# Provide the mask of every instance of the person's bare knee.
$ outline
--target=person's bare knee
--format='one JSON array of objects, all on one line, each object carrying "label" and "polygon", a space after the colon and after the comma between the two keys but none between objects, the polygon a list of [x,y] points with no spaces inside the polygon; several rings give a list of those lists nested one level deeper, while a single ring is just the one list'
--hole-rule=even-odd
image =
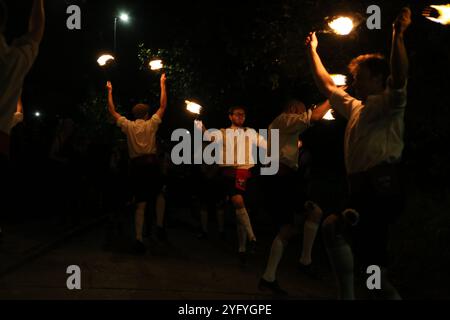
[{"label": "person's bare knee", "polygon": [[295,227],[292,225],[285,225],[281,227],[278,236],[283,242],[285,244],[287,244],[293,236],[297,233]]},{"label": "person's bare knee", "polygon": [[231,201],[235,209],[241,209],[245,208],[245,205],[243,197],[240,195],[236,195],[231,198]]}]

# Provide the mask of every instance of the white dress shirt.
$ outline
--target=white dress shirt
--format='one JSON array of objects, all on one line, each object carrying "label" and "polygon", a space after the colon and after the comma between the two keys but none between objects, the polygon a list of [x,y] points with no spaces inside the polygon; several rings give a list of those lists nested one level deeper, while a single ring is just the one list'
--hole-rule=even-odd
[{"label": "white dress shirt", "polygon": [[380,94],[369,96],[365,102],[355,99],[341,89],[336,89],[330,99],[331,106],[346,118],[348,122],[345,134],[345,140],[344,151],[346,168],[349,175],[366,171],[382,163],[394,163],[401,159],[404,146],[404,123],[405,107],[407,103],[407,83],[404,88],[396,90],[390,87],[391,79],[389,79],[387,89]]},{"label": "white dress shirt", "polygon": [[163,122],[157,114],[154,114],[150,120],[142,120],[130,121],[124,117],[118,118],[117,124],[122,130],[122,132],[126,134],[127,138],[129,153],[131,159],[146,155],[153,155],[157,153],[156,136],[159,126]]}]

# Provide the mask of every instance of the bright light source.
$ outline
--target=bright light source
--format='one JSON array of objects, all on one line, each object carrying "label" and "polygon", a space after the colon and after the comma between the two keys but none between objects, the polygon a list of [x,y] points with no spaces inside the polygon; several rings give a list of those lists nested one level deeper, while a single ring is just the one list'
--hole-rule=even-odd
[{"label": "bright light source", "polygon": [[[423,15],[428,19],[434,22],[436,22],[445,25],[449,25],[450,23],[450,4],[446,4],[448,5],[431,5],[430,8],[433,8],[424,10]],[[438,12],[435,12],[439,15],[435,17],[431,16],[432,14],[432,9],[434,9]]]},{"label": "bright light source", "polygon": [[198,116],[201,112],[202,108],[203,107],[198,104],[187,100],[185,102],[187,106],[186,109],[190,112],[194,114],[198,114]]},{"label": "bright light source", "polygon": [[339,35],[346,35],[350,34],[354,27],[353,20],[347,17],[340,17],[328,23],[330,27],[334,32]]},{"label": "bright light source", "polygon": [[325,115],[323,118],[323,120],[327,120],[331,121],[336,119],[335,118],[332,113],[332,112],[331,108]]},{"label": "bright light source", "polygon": [[103,66],[116,59],[111,55],[107,54],[99,57],[97,61],[98,64],[103,67]]},{"label": "bright light source", "polygon": [[154,71],[159,70],[160,70],[164,67],[163,64],[162,60],[154,60],[149,63],[150,69]]},{"label": "bright light source", "polygon": [[126,22],[130,21],[129,20],[129,15],[125,13],[121,13],[119,17],[121,21]]},{"label": "bright light source", "polygon": [[345,75],[339,74],[334,74],[330,76],[333,80],[335,85],[338,86],[345,86],[347,83],[347,77]]},{"label": "bright light source", "polygon": [[41,113],[39,112],[35,112],[34,116],[35,114],[35,117],[40,117],[41,115]]}]

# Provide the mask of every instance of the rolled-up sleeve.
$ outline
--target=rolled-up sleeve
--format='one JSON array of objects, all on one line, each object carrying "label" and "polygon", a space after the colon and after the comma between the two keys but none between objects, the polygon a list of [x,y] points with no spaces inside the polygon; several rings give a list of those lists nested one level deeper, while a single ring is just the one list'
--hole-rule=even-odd
[{"label": "rolled-up sleeve", "polygon": [[329,100],[332,107],[334,109],[344,117],[348,120],[350,118],[353,106],[353,104],[356,99],[352,97],[346,92],[343,90],[339,88],[338,88],[333,91]]},{"label": "rolled-up sleeve", "polygon": [[124,117],[120,117],[117,121],[117,126],[125,133],[126,133],[128,126],[128,125],[130,121]]},{"label": "rolled-up sleeve", "polygon": [[394,110],[398,109],[402,109],[406,107],[407,103],[407,80],[405,83],[404,87],[399,89],[396,89],[392,87],[392,79],[391,76],[388,80],[387,93],[389,97],[389,107]]},{"label": "rolled-up sleeve", "polygon": [[17,39],[13,42],[13,48],[17,55],[20,62],[28,71],[32,66],[38,54],[39,50],[39,44],[32,39],[28,34],[22,37]]},{"label": "rolled-up sleeve", "polygon": [[162,123],[162,119],[156,114],[154,114],[151,119],[151,120],[154,124],[159,125]]}]

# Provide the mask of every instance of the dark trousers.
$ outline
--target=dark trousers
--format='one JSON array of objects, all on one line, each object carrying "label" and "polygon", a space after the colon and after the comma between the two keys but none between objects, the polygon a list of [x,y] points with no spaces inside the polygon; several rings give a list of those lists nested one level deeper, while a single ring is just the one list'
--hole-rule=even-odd
[{"label": "dark trousers", "polygon": [[392,223],[396,222],[404,209],[404,193],[399,172],[399,166],[392,164],[381,164],[365,172],[349,176],[350,198],[350,206],[359,212],[360,216],[360,220],[357,226],[352,229],[353,248],[355,253],[364,265],[371,265],[386,266],[388,262],[388,252],[389,228]]}]

